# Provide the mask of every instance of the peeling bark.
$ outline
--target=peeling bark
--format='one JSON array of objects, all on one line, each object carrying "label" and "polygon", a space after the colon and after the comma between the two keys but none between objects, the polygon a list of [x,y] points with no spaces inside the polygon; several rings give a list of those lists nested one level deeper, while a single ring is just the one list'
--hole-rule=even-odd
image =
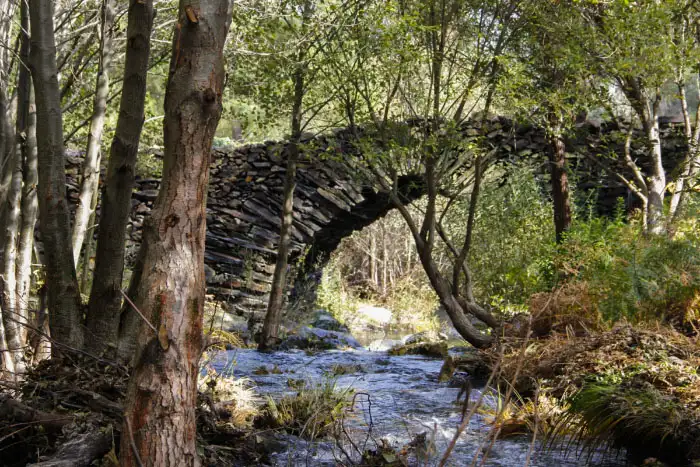
[{"label": "peeling bark", "polygon": [[133,370],[128,389],[122,440],[120,466],[130,467],[142,463],[159,466],[198,466],[195,413],[198,366],[203,344],[202,328],[205,295],[204,254],[206,219],[206,201],[211,145],[221,113],[224,77],[223,48],[231,18],[232,4],[230,0],[182,1],[173,38],[173,51],[165,100],[163,181],[150,218],[144,228],[141,253],[143,273],[135,287],[134,303],[151,326],[140,325]]}]

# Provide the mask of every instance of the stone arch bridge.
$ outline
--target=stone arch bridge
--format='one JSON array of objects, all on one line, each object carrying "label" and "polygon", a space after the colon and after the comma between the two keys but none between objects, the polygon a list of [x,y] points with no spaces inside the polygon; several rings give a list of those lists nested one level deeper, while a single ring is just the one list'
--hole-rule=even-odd
[{"label": "stone arch bridge", "polygon": [[[208,292],[228,304],[228,312],[243,316],[264,313],[275,264],[287,151],[287,142],[268,142],[233,148],[213,148],[207,206],[206,264]],[[338,245],[343,238],[386,215],[391,208],[387,195],[377,188],[363,183],[351,161],[358,156],[348,129],[340,129],[330,134],[305,139],[298,170],[290,264],[304,257],[307,265],[326,258]],[[466,139],[477,141],[488,151],[495,150],[500,161],[513,161],[529,157],[545,156],[547,149],[544,133],[536,128],[514,125],[506,118],[492,118],[483,129],[477,122],[467,122],[462,129]],[[132,199],[132,210],[129,228],[131,253],[135,251],[141,238],[141,227],[156,197],[160,181],[154,177],[137,179]],[[585,125],[567,145],[569,152],[580,151],[607,152],[599,129]],[[422,196],[420,178],[415,174],[406,174],[399,178],[399,191],[410,202]],[[77,198],[80,157],[68,154],[68,195],[74,203]],[[609,204],[614,204],[616,196],[625,196],[626,190],[611,177],[593,179],[585,183],[606,185],[610,193]],[[581,171],[591,173],[597,171],[579,167]],[[582,158],[571,158],[582,165]]]}]

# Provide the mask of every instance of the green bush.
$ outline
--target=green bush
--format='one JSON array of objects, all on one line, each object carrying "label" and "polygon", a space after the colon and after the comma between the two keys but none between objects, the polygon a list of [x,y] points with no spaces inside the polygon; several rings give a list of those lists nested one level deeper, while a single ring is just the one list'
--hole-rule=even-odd
[{"label": "green bush", "polygon": [[652,319],[667,319],[669,313],[686,310],[700,291],[700,234],[693,225],[673,238],[665,236],[645,236],[637,222],[624,223],[619,220],[609,220],[594,218],[586,222],[579,222],[572,228],[554,259],[561,280],[586,282],[589,290],[602,315],[606,320],[615,321],[624,318],[634,322]]},{"label": "green bush", "polygon": [[351,388],[338,388],[335,379],[328,378],[318,384],[306,383],[293,395],[285,396],[276,402],[272,397],[268,397],[261,414],[255,421],[256,428],[265,428],[282,429],[288,433],[300,436],[309,439],[314,439],[330,434],[335,424],[349,406],[351,397],[353,392]]}]

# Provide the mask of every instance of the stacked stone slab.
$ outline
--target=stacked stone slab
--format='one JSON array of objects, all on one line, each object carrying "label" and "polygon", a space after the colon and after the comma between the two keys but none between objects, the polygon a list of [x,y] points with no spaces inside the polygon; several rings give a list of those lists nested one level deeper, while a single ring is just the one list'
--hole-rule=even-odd
[{"label": "stacked stone slab", "polygon": [[[229,312],[241,315],[262,314],[266,306],[275,262],[288,145],[284,142],[269,142],[230,148],[213,148],[207,206],[206,264],[208,292],[229,304]],[[341,129],[330,134],[304,138],[294,201],[294,222],[290,264],[304,263],[303,267],[290,266],[306,273],[319,268],[344,237],[386,215],[391,208],[387,196],[363,174],[362,157],[354,143],[358,130]],[[494,118],[484,123],[468,121],[461,129],[465,141],[475,143],[482,151],[493,154],[496,163],[511,164],[527,159],[546,160],[547,145],[544,132],[531,126],[515,125],[506,118]],[[137,179],[133,195],[131,219],[128,227],[130,242],[127,248],[132,259],[141,239],[141,227],[157,196],[160,180],[156,178]],[[613,150],[621,150],[619,138],[610,140],[611,130],[584,125],[576,131],[566,144],[571,153],[586,151],[595,154],[606,154]],[[604,176],[584,158],[571,156],[572,165],[579,174],[579,186],[604,186],[608,192],[601,199],[612,199],[611,209],[616,197],[626,195],[626,189],[612,177]],[[399,174],[399,191],[408,203],[423,195],[420,172]],[[69,199],[77,201],[80,155],[70,152],[67,165]],[[684,147],[668,134],[668,150],[681,153]],[[641,144],[633,149],[638,152],[646,150]],[[541,174],[546,174],[546,164],[542,164]],[[292,281],[297,273],[293,271],[289,275]]]}]

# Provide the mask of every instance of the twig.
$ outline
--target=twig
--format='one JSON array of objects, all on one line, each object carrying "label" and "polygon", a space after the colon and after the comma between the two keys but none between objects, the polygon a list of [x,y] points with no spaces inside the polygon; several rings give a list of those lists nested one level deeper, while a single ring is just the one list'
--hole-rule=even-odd
[{"label": "twig", "polygon": [[158,331],[150,322],[126,294],[121,290],[120,291],[120,292],[124,298],[130,305],[139,315],[149,327],[153,330],[156,335],[158,335]]},{"label": "twig", "polygon": [[138,467],[144,467],[139,455],[136,444],[134,439],[133,432],[129,418],[126,416],[124,416],[124,420],[126,425],[129,437],[130,444],[134,455],[135,461]]}]

